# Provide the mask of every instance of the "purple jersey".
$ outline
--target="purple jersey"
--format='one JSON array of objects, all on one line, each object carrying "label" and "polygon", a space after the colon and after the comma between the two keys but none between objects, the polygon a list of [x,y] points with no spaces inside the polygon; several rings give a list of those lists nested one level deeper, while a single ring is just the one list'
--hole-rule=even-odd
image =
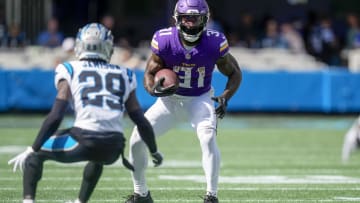
[{"label": "purple jersey", "polygon": [[229,46],[226,38],[223,33],[213,30],[205,30],[198,44],[194,47],[190,49],[186,49],[182,44],[176,27],[171,27],[166,29],[161,29],[154,34],[151,44],[152,51],[162,59],[166,68],[169,68],[176,72],[180,80],[179,87],[176,94],[186,96],[198,96],[210,90],[211,86],[212,74],[214,70],[216,62],[219,58],[225,55],[229,50]]}]

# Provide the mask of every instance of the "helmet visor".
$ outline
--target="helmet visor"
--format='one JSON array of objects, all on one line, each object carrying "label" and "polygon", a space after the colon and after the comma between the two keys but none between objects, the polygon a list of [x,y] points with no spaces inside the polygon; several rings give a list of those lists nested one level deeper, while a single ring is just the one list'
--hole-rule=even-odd
[{"label": "helmet visor", "polygon": [[206,21],[206,16],[202,15],[187,14],[177,15],[177,22],[184,26],[191,27],[198,27],[203,26]]}]

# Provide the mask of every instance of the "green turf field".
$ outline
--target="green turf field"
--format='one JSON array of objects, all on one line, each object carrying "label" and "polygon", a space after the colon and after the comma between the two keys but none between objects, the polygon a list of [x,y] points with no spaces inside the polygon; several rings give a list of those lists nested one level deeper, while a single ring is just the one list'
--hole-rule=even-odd
[{"label": "green turf field", "polygon": [[[340,158],[343,136],[355,117],[351,116],[342,117],[336,116],[282,116],[241,115],[227,117],[219,123],[218,142],[222,156],[222,162],[219,187],[219,198],[221,203],[232,202],[277,202],[281,203],[292,202],[360,202],[360,152],[354,154],[348,164],[342,164]],[[173,130],[158,140],[159,147],[165,158],[163,166],[156,168],[150,166],[147,172],[148,182],[155,202],[200,203],[205,189],[199,144],[191,129],[186,124],[179,124],[178,128]],[[0,123],[0,202],[21,202],[21,173],[12,173],[11,167],[7,165],[7,161],[16,154],[24,150],[26,145],[30,145],[45,115],[33,115],[21,116],[1,115]],[[46,162],[43,177],[38,187],[37,202],[62,202],[75,199],[80,185],[83,163],[68,165]],[[90,202],[124,202],[126,196],[132,192],[132,184],[129,172],[119,163],[105,168],[103,175],[92,197]],[[128,126],[126,132],[128,137],[132,125],[127,120]],[[64,121],[63,126],[71,125],[71,118]]]}]

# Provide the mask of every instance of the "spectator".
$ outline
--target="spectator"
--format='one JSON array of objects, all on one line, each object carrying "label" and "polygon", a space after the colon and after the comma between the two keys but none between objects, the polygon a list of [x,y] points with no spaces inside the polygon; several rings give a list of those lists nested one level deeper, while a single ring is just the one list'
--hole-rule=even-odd
[{"label": "spectator", "polygon": [[19,48],[24,47],[27,43],[26,39],[25,34],[26,33],[22,32],[20,26],[16,23],[14,23],[10,25],[8,29],[8,33],[6,36],[5,42],[6,47],[15,48]]},{"label": "spectator", "polygon": [[61,46],[62,42],[64,38],[63,33],[58,30],[58,23],[57,19],[53,18],[49,20],[47,24],[47,30],[40,33],[37,40],[38,45],[39,45],[52,48],[59,46]]},{"label": "spectator", "polygon": [[208,30],[209,29],[216,30],[222,32],[224,32],[224,30],[221,23],[215,19],[211,17],[211,14],[207,25]]},{"label": "spectator", "polygon": [[280,34],[278,30],[278,23],[273,19],[268,19],[266,22],[266,26],[265,35],[261,40],[261,47],[264,48],[288,48],[288,45],[286,41]]},{"label": "spectator", "polygon": [[312,28],[308,40],[309,45],[308,50],[310,54],[314,56],[318,59],[330,65],[340,65],[339,48],[337,38],[332,28],[332,20],[326,17],[321,19],[319,24],[315,24]]},{"label": "spectator", "polygon": [[2,8],[0,8],[0,42],[2,46],[6,46],[6,41],[7,29],[7,25],[6,23],[4,9]]},{"label": "spectator", "polygon": [[281,26],[281,34],[283,39],[285,40],[288,47],[293,53],[304,53],[305,51],[305,47],[304,42],[301,35],[295,30],[292,24],[288,23],[283,23]]},{"label": "spectator", "polygon": [[257,25],[252,14],[245,12],[247,13],[242,14],[240,18],[240,22],[236,31],[239,41],[238,45],[248,48],[259,48],[259,44],[257,38],[258,33],[257,29]]},{"label": "spectator", "polygon": [[59,64],[63,63],[63,62],[76,60],[75,51],[74,53],[75,43],[75,39],[72,37],[68,37],[64,39],[62,44],[61,47],[60,54],[59,52],[55,60],[55,67]]},{"label": "spectator", "polygon": [[113,17],[114,16],[108,15],[104,15],[106,16],[103,16],[101,20],[101,24],[102,24],[108,29],[112,31],[113,31],[115,23],[115,21]]},{"label": "spectator", "polygon": [[111,63],[124,67],[126,67],[132,69],[144,69],[145,67],[145,61],[142,61],[140,56],[135,53],[129,42],[126,38],[121,38],[118,43],[119,47],[115,50],[115,53],[111,60]]},{"label": "spectator", "polygon": [[360,46],[360,32],[359,21],[358,17],[354,14],[353,15],[352,13],[347,15],[347,21],[349,28],[347,32],[346,41],[346,48],[350,49],[359,48]]},{"label": "spectator", "polygon": [[117,44],[119,40],[119,35],[120,37],[119,30],[115,28],[116,24],[115,19],[112,15],[109,14],[104,15],[101,19],[101,24],[102,24],[111,31],[114,37],[114,42]]}]

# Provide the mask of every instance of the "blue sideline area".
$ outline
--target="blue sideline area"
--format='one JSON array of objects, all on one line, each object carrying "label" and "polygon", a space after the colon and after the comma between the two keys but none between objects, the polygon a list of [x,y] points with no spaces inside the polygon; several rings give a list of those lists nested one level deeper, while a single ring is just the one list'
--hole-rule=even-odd
[{"label": "blue sideline area", "polygon": [[[333,69],[314,72],[287,72],[283,71],[273,72],[259,72],[243,71],[243,81],[241,87],[229,103],[228,110],[234,112],[307,112],[330,113],[356,113],[360,111],[360,91],[356,88],[360,88],[360,74],[349,73],[346,69],[333,68]],[[53,81],[54,75],[54,71],[46,71],[38,69],[34,69],[30,71],[24,70],[12,71],[0,70],[0,111],[4,112],[12,110],[50,110],[52,104],[55,98],[56,92]],[[143,79],[143,71],[136,71],[138,84],[137,95],[143,108],[146,109],[155,101],[155,98],[147,94],[142,85]],[[225,86],[226,78],[219,73],[215,71],[213,81],[216,95],[220,94]]]}]

